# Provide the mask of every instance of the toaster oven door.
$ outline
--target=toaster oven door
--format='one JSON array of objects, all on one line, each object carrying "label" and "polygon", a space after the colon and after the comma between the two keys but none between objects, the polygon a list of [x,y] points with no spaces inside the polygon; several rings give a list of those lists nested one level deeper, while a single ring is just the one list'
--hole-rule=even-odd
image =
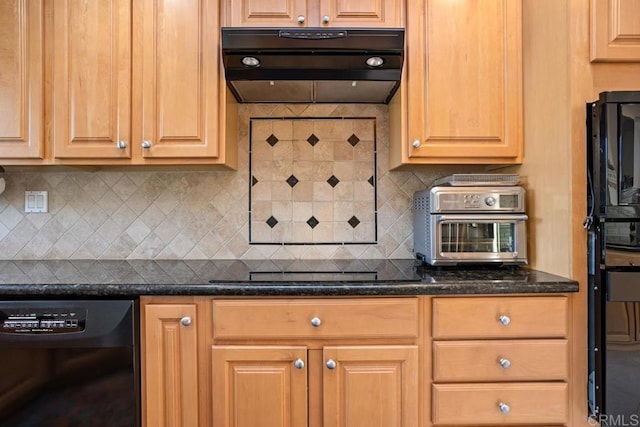
[{"label": "toaster oven door", "polygon": [[491,263],[525,264],[527,260],[526,249],[526,224],[527,216],[523,214],[496,215],[492,214],[443,214],[431,216],[432,264]]}]

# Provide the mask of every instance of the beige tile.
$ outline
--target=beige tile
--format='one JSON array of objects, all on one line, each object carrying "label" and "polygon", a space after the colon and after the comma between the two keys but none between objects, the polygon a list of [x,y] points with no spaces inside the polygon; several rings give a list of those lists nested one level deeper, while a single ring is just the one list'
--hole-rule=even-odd
[{"label": "beige tile", "polygon": [[272,214],[272,201],[252,201],[252,221],[266,221]]},{"label": "beige tile", "polygon": [[304,141],[307,146],[310,146],[306,141],[309,136],[314,132],[314,120],[292,120],[293,135],[292,139],[298,141]]},{"label": "beige tile", "polygon": [[347,161],[334,161],[333,164],[333,175],[337,177],[341,181],[353,181],[354,175],[354,171],[353,162]]},{"label": "beige tile", "polygon": [[322,223],[325,222],[330,222],[334,221],[333,212],[333,202],[325,202],[313,201],[313,215],[316,219]]},{"label": "beige tile", "polygon": [[252,221],[251,228],[251,242],[272,242],[272,230],[266,222],[262,221]]},{"label": "beige tile", "polygon": [[273,153],[273,159],[281,161],[288,160],[293,160],[293,142],[290,140],[280,140],[276,145],[272,147]]},{"label": "beige tile", "polygon": [[354,157],[354,148],[350,144],[346,143],[344,144],[338,144],[334,145],[334,160],[339,161],[352,161]]},{"label": "beige tile", "polygon": [[273,134],[282,141],[282,140],[289,141],[293,140],[293,132],[294,120],[283,119],[285,120],[274,120],[272,123]]},{"label": "beige tile", "polygon": [[353,200],[360,201],[373,201],[375,192],[373,186],[367,182],[358,181],[353,183],[353,187],[354,195]]},{"label": "beige tile", "polygon": [[292,231],[293,235],[292,240],[293,243],[309,243],[313,242],[313,231],[311,227],[305,222],[294,222],[292,225]]},{"label": "beige tile", "polygon": [[294,201],[292,205],[292,220],[295,222],[306,222],[313,214],[313,202],[296,202]]},{"label": "beige tile", "polygon": [[307,142],[305,138],[301,140],[295,140],[292,147],[293,153],[293,159],[296,161],[300,161],[305,160],[309,161],[313,160],[314,156],[314,147]]},{"label": "beige tile", "polygon": [[321,141],[313,147],[313,161],[332,161],[334,156],[334,143],[331,141]]},{"label": "beige tile", "polygon": [[329,201],[333,200],[333,188],[325,181],[314,181],[313,184],[313,201]]},{"label": "beige tile", "polygon": [[366,119],[360,120],[353,120],[353,133],[357,135],[360,140],[374,140],[374,136],[375,122],[374,120]]},{"label": "beige tile", "polygon": [[261,141],[265,141],[273,132],[273,128],[272,121],[268,120],[251,120],[251,135],[252,141],[256,142]]},{"label": "beige tile", "polygon": [[292,190],[292,195],[293,201],[300,202],[304,202],[302,201],[308,202],[313,201],[313,181],[303,181],[297,183]]},{"label": "beige tile", "polygon": [[292,241],[292,222],[281,222],[276,225],[272,230],[272,242],[277,243],[286,243]]},{"label": "beige tile", "polygon": [[354,203],[351,201],[337,201],[333,203],[333,221],[346,221],[354,215],[355,209]]},{"label": "beige tile", "polygon": [[276,201],[292,201],[292,188],[287,182],[283,181],[276,181],[271,183],[271,200]]},{"label": "beige tile", "polygon": [[375,224],[372,222],[366,222],[362,221],[353,231],[353,238],[355,242],[370,242],[375,241]]},{"label": "beige tile", "polygon": [[333,242],[333,222],[321,222],[312,230],[313,238],[313,243],[328,243]]},{"label": "beige tile", "polygon": [[260,181],[252,187],[251,192],[252,201],[269,201],[273,199],[271,194],[272,188],[272,181]]},{"label": "beige tile", "polygon": [[299,181],[311,181],[315,179],[314,172],[314,161],[295,161],[293,164],[293,173]]},{"label": "beige tile", "polygon": [[342,242],[346,243],[354,241],[354,231],[352,227],[348,223],[340,222],[333,222],[333,240],[336,242]]},{"label": "beige tile", "polygon": [[272,201],[272,214],[279,222],[283,223],[292,221],[292,209],[293,203],[290,201]]},{"label": "beige tile", "polygon": [[354,201],[354,182],[345,181],[339,183],[334,189],[334,200],[339,201]]},{"label": "beige tile", "polygon": [[373,141],[365,141],[361,140],[354,148],[354,160],[359,161],[368,161],[373,162],[374,156],[374,145]]},{"label": "beige tile", "polygon": [[273,147],[269,145],[266,141],[262,140],[253,140],[251,144],[252,158],[254,161],[269,161],[273,159],[273,151],[274,153]]}]

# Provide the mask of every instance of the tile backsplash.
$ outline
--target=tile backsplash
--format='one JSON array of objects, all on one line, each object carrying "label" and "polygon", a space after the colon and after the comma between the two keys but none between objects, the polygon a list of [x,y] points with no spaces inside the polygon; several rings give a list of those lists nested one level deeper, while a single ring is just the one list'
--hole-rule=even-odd
[{"label": "tile backsplash", "polygon": [[[471,167],[431,166],[409,171],[388,171],[388,107],[384,105],[326,104],[246,104],[239,107],[239,147],[237,171],[146,171],[89,171],[10,168],[5,172],[6,190],[0,197],[0,259],[253,259],[412,258],[412,221],[411,202],[413,192],[429,185],[433,179],[450,173],[478,170]],[[24,193],[27,189],[49,191],[49,213],[24,213]],[[322,142],[332,141],[332,154],[322,149],[295,153],[294,147],[300,140],[310,138],[313,133]],[[353,136],[360,140],[354,145],[349,144],[351,157],[344,160],[336,141]],[[258,137],[267,139],[272,135],[288,144],[270,146],[268,142],[258,149],[255,143]],[[279,182],[278,172],[286,180],[292,176],[299,182],[293,186]],[[283,227],[277,231],[266,223],[272,215]],[[331,166],[324,174],[306,173],[306,165],[314,171]],[[274,150],[292,150],[288,161]],[[298,138],[293,130],[300,126],[302,135]],[[270,190],[258,186],[269,181]],[[312,156],[309,163],[304,163],[305,156]],[[338,136],[327,136],[326,130]]]}]

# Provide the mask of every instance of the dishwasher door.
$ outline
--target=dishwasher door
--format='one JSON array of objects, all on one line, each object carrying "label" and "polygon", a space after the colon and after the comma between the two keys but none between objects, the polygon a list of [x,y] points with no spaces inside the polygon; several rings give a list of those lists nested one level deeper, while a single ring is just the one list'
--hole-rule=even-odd
[{"label": "dishwasher door", "polygon": [[37,426],[87,426],[134,427],[140,425],[140,403],[139,366],[137,350],[137,302],[133,300],[12,300],[0,302],[0,427]]}]

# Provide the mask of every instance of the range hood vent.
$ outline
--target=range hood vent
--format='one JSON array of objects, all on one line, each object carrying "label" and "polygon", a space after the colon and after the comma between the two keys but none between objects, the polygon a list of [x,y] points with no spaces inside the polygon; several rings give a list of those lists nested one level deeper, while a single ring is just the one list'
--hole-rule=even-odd
[{"label": "range hood vent", "polygon": [[222,28],[222,50],[226,81],[239,103],[388,103],[399,87],[404,55],[404,29],[379,28],[358,29],[330,28],[234,28]]}]

